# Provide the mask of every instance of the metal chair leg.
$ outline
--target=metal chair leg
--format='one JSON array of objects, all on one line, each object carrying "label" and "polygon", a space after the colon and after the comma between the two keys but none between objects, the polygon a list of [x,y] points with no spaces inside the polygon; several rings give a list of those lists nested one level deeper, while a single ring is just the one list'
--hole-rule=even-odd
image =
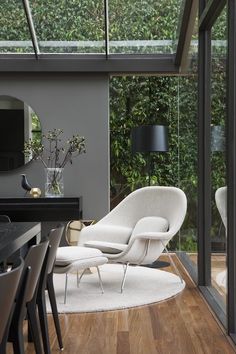
[{"label": "metal chair leg", "polygon": [[124,274],[121,286],[121,293],[123,293],[125,282],[128,268],[129,264],[129,262],[128,262],[125,267]]},{"label": "metal chair leg", "polygon": [[77,287],[79,287],[80,282],[87,269],[86,267],[81,274],[79,278],[78,276],[78,272],[77,275]]},{"label": "metal chair leg", "polygon": [[104,292],[104,290],[101,277],[100,270],[98,266],[96,267],[97,269],[99,280],[100,286],[103,294]]},{"label": "metal chair leg", "polygon": [[67,292],[68,277],[68,273],[66,273],[65,282],[64,298],[64,304],[66,304]]},{"label": "metal chair leg", "polygon": [[161,241],[161,242],[170,260],[170,262],[172,266],[172,267],[177,275],[179,276],[181,283],[183,283],[183,279],[180,273],[173,260],[166,246],[162,240]]}]

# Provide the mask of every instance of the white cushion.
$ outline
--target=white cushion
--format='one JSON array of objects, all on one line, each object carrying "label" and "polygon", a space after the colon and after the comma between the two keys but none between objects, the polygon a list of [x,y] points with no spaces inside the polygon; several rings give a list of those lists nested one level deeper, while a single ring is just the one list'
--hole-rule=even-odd
[{"label": "white cushion", "polygon": [[55,264],[54,269],[54,273],[65,273],[72,269],[83,270],[81,269],[86,269],[92,267],[97,267],[102,265],[108,262],[108,260],[104,255],[103,257],[99,256],[100,257],[86,258],[88,259],[78,260],[68,264],[60,265],[57,263]]},{"label": "white cushion", "polygon": [[142,234],[142,232],[166,232],[168,229],[169,225],[168,220],[162,217],[150,216],[152,217],[144,217],[139,220],[136,224],[131,235],[131,239],[137,235],[140,234]]},{"label": "white cushion", "polygon": [[123,251],[127,248],[128,245],[126,244],[117,243],[100,241],[89,241],[85,243],[86,248],[87,247],[93,247],[98,249],[105,253],[111,254],[115,254],[119,253]]},{"label": "white cushion", "polygon": [[132,232],[132,228],[120,225],[118,227],[117,225],[101,224],[97,223],[97,224],[83,228],[80,235],[79,241],[79,245],[83,245],[89,241],[98,240],[112,242],[125,244],[129,242],[128,241]]},{"label": "white cushion", "polygon": [[56,260],[55,264],[58,265],[66,265],[74,262],[80,260],[85,260],[90,258],[99,257],[103,257],[102,253],[99,249],[83,247],[73,246],[68,246],[66,247],[59,247],[57,251]]}]

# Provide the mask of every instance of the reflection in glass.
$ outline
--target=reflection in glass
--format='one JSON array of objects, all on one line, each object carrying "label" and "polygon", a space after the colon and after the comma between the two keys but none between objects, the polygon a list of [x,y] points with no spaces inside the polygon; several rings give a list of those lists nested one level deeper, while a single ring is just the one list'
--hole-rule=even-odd
[{"label": "reflection in glass", "polygon": [[227,216],[226,207],[227,194],[226,179],[226,150],[225,137],[226,115],[226,66],[227,46],[226,48],[227,28],[226,11],[224,10],[215,23],[212,29],[212,38],[211,47],[212,63],[211,86],[211,185],[212,189],[211,206],[211,234],[209,235],[211,239],[211,283],[215,296],[222,308],[226,310],[226,305],[227,285],[226,280],[227,276],[226,255],[227,244],[226,229],[226,214]]},{"label": "reflection in glass", "polygon": [[79,1],[71,0],[61,1],[58,3],[53,0],[36,0],[31,3],[32,15],[41,53],[91,53],[105,53],[104,22],[104,15],[103,0],[93,1],[94,0]]},{"label": "reflection in glass", "polygon": [[141,154],[132,154],[130,134],[131,128],[143,125],[149,125],[162,124],[168,126],[169,151],[163,154],[153,154],[153,167],[150,181],[150,185],[173,186],[180,187],[186,194],[188,201],[188,208],[186,217],[180,232],[170,242],[169,249],[173,251],[179,251],[186,262],[191,263],[196,273],[197,255],[197,228],[196,224],[197,196],[197,74],[190,74],[180,77],[112,77],[110,84],[110,95],[111,101],[110,114],[111,168],[111,210],[132,190],[149,185],[148,167],[145,156]]},{"label": "reflection in glass", "polygon": [[[109,33],[109,53],[138,54],[170,54],[175,53],[185,0],[166,0],[152,1],[135,0],[131,1],[121,0],[108,1]],[[35,0],[29,2],[40,51],[43,54],[49,53],[68,54],[105,54],[105,11],[104,0],[88,0],[84,1],[74,0],[63,0],[59,2],[52,0]],[[30,35],[23,7],[22,1],[16,0],[5,0],[0,2],[0,13],[5,15],[0,17],[0,52],[9,53],[34,53]]]},{"label": "reflection in glass", "polygon": [[34,53],[29,30],[23,7],[22,1],[17,0],[13,0],[9,1],[5,0],[0,2],[0,53]]},{"label": "reflection in glass", "polygon": [[148,2],[140,0],[130,1],[120,0],[118,7],[116,1],[109,2],[109,24],[110,28],[109,33],[109,47],[110,53],[141,54],[174,53],[178,25],[179,21],[180,9],[183,2],[182,0],[170,1],[172,0],[148,1]]},{"label": "reflection in glass", "polygon": [[8,96],[0,96],[0,120],[1,124],[0,137],[0,171],[9,171],[24,165],[32,159],[29,157],[25,157],[23,152],[24,148],[24,142],[29,139],[36,140],[41,140],[41,125],[38,117],[31,107],[22,101],[18,99]]}]

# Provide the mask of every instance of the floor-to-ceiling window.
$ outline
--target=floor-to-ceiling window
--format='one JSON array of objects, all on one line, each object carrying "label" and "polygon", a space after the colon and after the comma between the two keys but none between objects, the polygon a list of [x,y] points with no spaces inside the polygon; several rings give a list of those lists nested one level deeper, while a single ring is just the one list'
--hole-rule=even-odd
[{"label": "floor-to-ceiling window", "polygon": [[[143,125],[164,125],[168,127],[169,150],[165,152],[151,152],[153,165],[150,180],[151,185],[173,186],[180,187],[186,194],[188,201],[188,211],[181,231],[171,241],[169,245],[170,250],[175,251],[187,262],[191,265],[196,275],[197,253],[197,222],[196,218],[197,202],[197,74],[195,69],[184,76],[174,77],[146,77],[142,76],[112,77],[110,81],[110,127],[111,149],[111,209],[131,191],[149,184],[148,154],[132,153],[132,143],[131,134],[132,128]],[[192,66],[196,66],[195,60]]]},{"label": "floor-to-ceiling window", "polygon": [[208,2],[200,0],[199,41],[199,161],[199,195],[198,224],[199,250],[199,287],[216,314],[227,330],[229,335],[236,341],[236,247],[236,172],[236,162],[235,158],[236,144],[236,61],[236,4],[234,0],[222,1],[212,0]]},{"label": "floor-to-ceiling window", "polygon": [[222,307],[222,311],[226,312],[227,278],[226,248],[227,237],[226,239],[225,216],[224,210],[226,206],[226,147],[225,134],[227,113],[226,110],[226,68],[227,46],[227,26],[226,7],[221,13],[211,29],[211,108],[210,112],[211,126],[211,212],[211,230],[209,236],[211,240],[211,285],[218,302]]}]

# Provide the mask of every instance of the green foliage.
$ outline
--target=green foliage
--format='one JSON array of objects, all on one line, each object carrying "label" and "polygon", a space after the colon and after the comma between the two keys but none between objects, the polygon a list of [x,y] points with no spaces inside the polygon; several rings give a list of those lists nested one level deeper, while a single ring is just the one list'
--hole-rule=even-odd
[{"label": "green foliage", "polygon": [[[131,190],[148,185],[147,157],[142,154],[132,154],[130,134],[133,127],[149,124],[160,124],[167,125],[169,129],[169,151],[165,153],[153,153],[152,157],[154,165],[153,173],[150,184],[179,186],[186,192],[189,201],[188,212],[184,228],[196,228],[197,171],[197,79],[195,74],[180,78],[176,77],[113,77],[111,81],[110,97],[111,101],[111,116],[110,120],[111,138],[111,183],[113,196],[118,195],[123,189],[127,195]],[[191,95],[185,94],[191,92]]]},{"label": "green foliage", "polygon": [[[124,41],[124,45],[118,46],[114,42],[109,51],[117,53],[140,53],[173,52],[172,48],[176,41],[176,33],[178,26],[182,0],[161,0],[157,1],[153,0],[109,0],[109,37],[110,41]],[[42,50],[48,52],[71,52],[100,53],[105,51],[104,41],[105,35],[104,12],[104,1],[86,0],[62,0],[58,1],[52,0],[31,0],[30,4],[37,37],[39,41],[94,41],[89,44],[84,43],[77,47],[66,46],[62,47],[53,46],[43,47]],[[30,35],[21,0],[1,0],[0,5],[0,40],[30,40]],[[132,46],[125,43],[126,40],[164,40],[170,40],[170,43],[163,48],[160,44],[153,46],[144,45],[140,46]],[[28,47],[9,48],[1,50],[16,52],[32,52],[32,45]]]},{"label": "green foliage", "polygon": [[[188,199],[188,213],[184,224],[181,245],[178,236],[172,243],[172,248],[196,251],[197,172],[197,85],[196,66],[193,62],[192,73],[186,76],[174,77],[146,77],[142,76],[112,77],[110,81],[111,192],[113,205],[132,190],[148,184],[147,156],[140,154],[132,155],[130,133],[132,128],[144,124],[163,124],[169,127],[169,152],[152,154],[153,172],[151,178],[151,184],[179,186],[185,191]],[[109,38],[111,42],[110,53],[161,53],[172,52],[175,47],[183,0],[109,0]],[[71,47],[58,48],[54,46],[46,48],[46,52],[104,52],[104,30],[103,1],[87,0],[30,0],[38,41],[93,41],[93,46],[84,44],[77,48]],[[212,125],[225,126],[226,108],[225,98],[226,94],[225,81],[225,41],[227,32],[226,19],[226,11],[224,11],[215,24],[212,31],[212,38],[215,42],[212,52],[213,56],[212,89]],[[0,40],[31,40],[21,1],[15,0],[1,0],[0,5]],[[225,159],[224,152],[214,152],[211,157],[212,169],[212,210],[213,216],[212,235],[216,235],[219,225],[219,216],[214,203],[214,194],[216,189],[225,184]],[[127,40],[170,40],[165,46],[156,44],[152,47],[147,45],[138,46],[127,44]],[[2,51],[25,52],[32,52],[32,44],[28,47],[1,48]],[[116,41],[122,41],[125,43],[118,46]]]}]

